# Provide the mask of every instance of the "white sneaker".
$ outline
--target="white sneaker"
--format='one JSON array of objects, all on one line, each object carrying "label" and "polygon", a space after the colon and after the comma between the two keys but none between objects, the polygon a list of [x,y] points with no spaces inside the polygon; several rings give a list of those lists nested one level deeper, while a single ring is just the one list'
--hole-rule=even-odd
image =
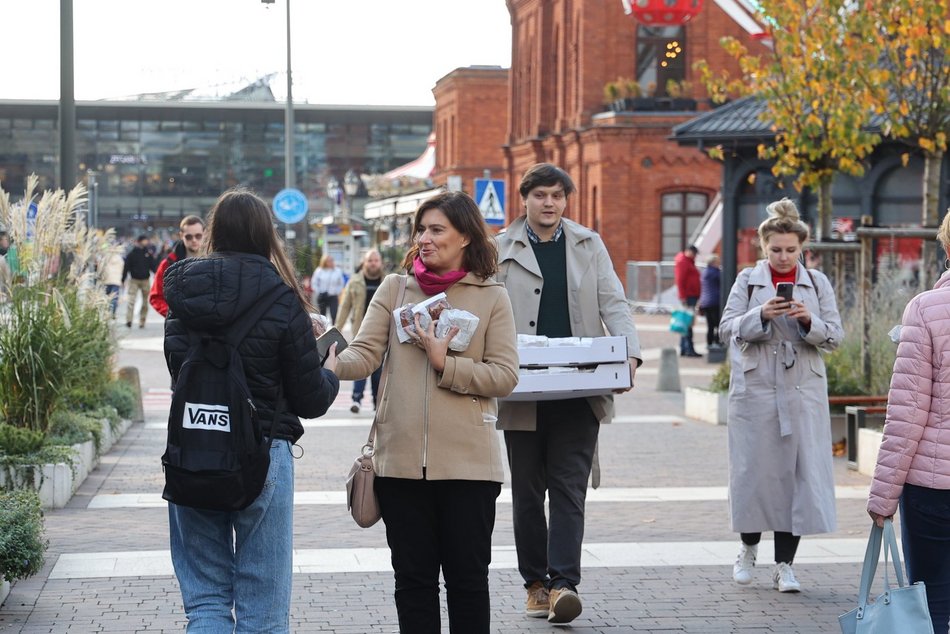
[{"label": "white sneaker", "polygon": [[776,564],[773,570],[773,588],[777,589],[781,592],[800,592],[801,586],[794,574],[792,567],[785,562]]},{"label": "white sneaker", "polygon": [[758,545],[748,545],[742,542],[739,554],[733,568],[733,578],[735,582],[741,585],[746,585],[752,582],[752,574],[757,555]]},{"label": "white sneaker", "polygon": [[357,402],[353,402],[350,408],[351,413],[356,414],[360,413],[360,404]]}]

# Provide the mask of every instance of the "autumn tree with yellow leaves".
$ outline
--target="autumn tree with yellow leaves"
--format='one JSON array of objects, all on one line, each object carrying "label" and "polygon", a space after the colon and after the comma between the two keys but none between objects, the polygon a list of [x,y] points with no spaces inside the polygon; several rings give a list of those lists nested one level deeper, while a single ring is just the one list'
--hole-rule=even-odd
[{"label": "autumn tree with yellow leaves", "polygon": [[730,97],[752,95],[764,101],[762,120],[770,124],[775,135],[775,144],[761,144],[757,150],[761,158],[774,160],[772,171],[777,176],[796,176],[795,186],[813,188],[818,194],[818,218],[816,237],[819,241],[831,236],[831,186],[837,172],[860,176],[864,170],[864,160],[880,141],[880,135],[870,130],[869,125],[877,107],[872,88],[856,79],[860,57],[853,55],[850,46],[854,36],[850,22],[855,3],[851,0],[759,0],[757,19],[766,26],[773,46],[754,54],[737,38],[727,37],[721,40],[722,47],[739,63],[740,75],[734,78],[725,72],[714,73],[703,59],[695,64],[713,98],[720,101]]},{"label": "autumn tree with yellow leaves", "polygon": [[[950,129],[950,60],[946,54],[950,43],[950,0],[890,0],[886,2],[868,2],[850,15],[853,36],[851,50],[859,59],[856,78],[868,88],[876,110],[883,114],[883,131],[886,136],[908,144],[912,150],[922,153],[924,164],[921,223],[925,226],[938,226],[942,216],[939,206],[940,172],[947,149],[947,136]],[[924,262],[934,263],[932,241],[925,241]],[[932,274],[921,278],[923,282],[932,278]]]}]

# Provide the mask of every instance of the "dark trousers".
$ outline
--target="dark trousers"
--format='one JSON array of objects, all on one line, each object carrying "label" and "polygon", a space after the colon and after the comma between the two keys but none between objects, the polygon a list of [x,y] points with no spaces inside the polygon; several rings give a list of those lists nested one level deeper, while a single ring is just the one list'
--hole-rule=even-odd
[{"label": "dark trousers", "polygon": [[339,295],[318,294],[317,309],[318,313],[324,315],[330,315],[331,323],[335,323],[337,315],[339,303]]},{"label": "dark trousers", "polygon": [[[774,534],[775,563],[786,563],[792,565],[801,537],[785,532],[776,531]],[[761,533],[740,533],[741,541],[747,545],[757,545],[760,541],[761,537]]]},{"label": "dark trousers", "polygon": [[490,609],[488,569],[491,558],[491,539],[495,518],[495,503],[502,486],[496,482],[455,480],[437,481],[376,477],[375,485],[395,573],[395,598],[400,630],[403,634],[439,634],[441,630],[439,594],[439,568],[445,580],[450,633],[455,634],[488,634],[490,627]]},{"label": "dark trousers", "polygon": [[[695,353],[693,338],[693,325],[691,323],[686,332],[681,335],[680,348],[681,355]],[[688,297],[683,301],[687,309],[694,309],[698,301],[698,297]]]},{"label": "dark trousers", "polygon": [[707,347],[721,344],[718,331],[721,314],[720,306],[716,305],[714,306],[707,306],[702,308],[707,324],[707,331],[706,335]]},{"label": "dark trousers", "polygon": [[[538,403],[537,431],[504,431],[512,482],[513,522],[519,570],[527,586],[540,580],[551,588],[576,588],[581,578],[580,563],[584,529],[587,485],[600,426],[584,399]],[[545,519],[545,491],[549,500],[550,524]]]},{"label": "dark trousers", "polygon": [[[373,373],[370,378],[372,399],[373,405],[375,410],[377,402],[378,389],[380,381],[382,367],[378,367]],[[362,402],[367,380],[365,378],[354,381],[352,396],[352,401],[358,403]]]},{"label": "dark trousers", "polygon": [[908,576],[911,584],[921,580],[925,583],[929,609],[935,634],[948,634],[950,618],[950,490],[941,490],[905,484],[900,504],[902,546]]}]

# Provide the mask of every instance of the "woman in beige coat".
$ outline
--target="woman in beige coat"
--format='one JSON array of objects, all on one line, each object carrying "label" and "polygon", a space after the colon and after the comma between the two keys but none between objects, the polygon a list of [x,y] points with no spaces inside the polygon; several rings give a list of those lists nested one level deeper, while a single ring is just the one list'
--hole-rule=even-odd
[{"label": "woman in beige coat", "polygon": [[[413,634],[440,633],[439,574],[441,568],[445,583],[451,633],[489,633],[490,613],[488,578],[496,500],[504,477],[499,438],[493,427],[497,416],[496,398],[509,395],[517,383],[518,371],[515,326],[506,288],[493,280],[498,258],[477,205],[464,193],[448,192],[426,199],[415,214],[413,226],[414,244],[403,263],[407,271],[404,299],[399,299],[403,275],[387,276],[371,302],[358,335],[338,357],[337,373],[342,380],[364,378],[380,365],[388,345],[390,354],[383,370],[384,385],[377,411],[376,456],[376,489],[395,571],[395,599],[401,632]],[[468,348],[460,353],[447,348],[457,331],[454,327],[442,338],[436,337],[432,324],[424,331],[419,323],[409,343],[390,340],[392,311],[404,303],[416,303],[444,291],[451,306],[474,314],[480,319]]]}]

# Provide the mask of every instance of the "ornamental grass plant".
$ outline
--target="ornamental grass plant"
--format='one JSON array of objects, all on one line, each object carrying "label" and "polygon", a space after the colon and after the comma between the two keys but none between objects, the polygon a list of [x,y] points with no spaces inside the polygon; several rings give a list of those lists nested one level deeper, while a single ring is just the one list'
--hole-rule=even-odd
[{"label": "ornamental grass plant", "polygon": [[96,264],[109,248],[112,231],[100,232],[87,228],[84,215],[85,189],[79,184],[68,194],[61,191],[36,193],[37,178],[30,176],[22,201],[11,203],[8,192],[0,190],[0,227],[8,232],[12,242],[7,258],[11,271],[11,282],[4,302],[0,304],[0,422],[8,427],[28,430],[31,434],[0,433],[11,442],[0,445],[0,460],[29,446],[35,453],[37,435],[46,440],[56,412],[78,409],[95,410],[105,404],[105,396],[111,388],[113,360],[116,345],[109,319],[107,295],[95,275]]}]

